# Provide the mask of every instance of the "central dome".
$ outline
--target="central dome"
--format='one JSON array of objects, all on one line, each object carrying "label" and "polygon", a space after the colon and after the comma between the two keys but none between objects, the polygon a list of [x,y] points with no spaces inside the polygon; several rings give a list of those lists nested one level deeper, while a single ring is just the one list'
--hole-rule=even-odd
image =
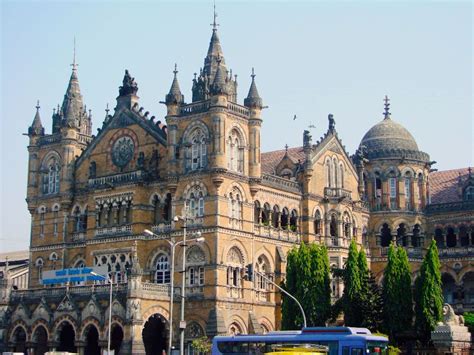
[{"label": "central dome", "polygon": [[419,149],[415,140],[408,130],[398,123],[389,118],[385,118],[385,119],[373,126],[364,136],[359,146],[365,146],[370,155],[378,151],[389,150],[399,150],[418,151]]}]

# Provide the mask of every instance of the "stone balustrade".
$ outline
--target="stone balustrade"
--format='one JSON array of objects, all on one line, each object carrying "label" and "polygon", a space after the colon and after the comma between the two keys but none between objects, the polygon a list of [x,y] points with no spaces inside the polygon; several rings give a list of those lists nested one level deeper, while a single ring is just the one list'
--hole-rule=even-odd
[{"label": "stone balustrade", "polygon": [[97,228],[95,231],[95,236],[98,237],[116,235],[124,235],[131,234],[132,230],[132,226],[130,225],[124,225],[122,226],[116,226],[101,228]]},{"label": "stone balustrade", "polygon": [[287,241],[295,243],[300,243],[301,237],[298,232],[286,229],[275,228],[271,226],[267,226],[258,224],[254,224],[254,231],[255,235],[268,238]]},{"label": "stone balustrade", "polygon": [[140,170],[131,172],[95,178],[90,178],[88,181],[88,187],[95,188],[103,186],[109,186],[109,187],[118,185],[134,183],[140,181],[144,180],[144,173]]}]

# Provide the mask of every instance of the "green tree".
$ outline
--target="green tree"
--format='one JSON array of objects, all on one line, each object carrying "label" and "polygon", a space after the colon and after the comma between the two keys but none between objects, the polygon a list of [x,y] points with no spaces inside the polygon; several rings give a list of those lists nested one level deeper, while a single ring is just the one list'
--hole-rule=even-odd
[{"label": "green tree", "polygon": [[383,287],[382,293],[384,304],[383,310],[384,326],[385,330],[389,335],[392,341],[396,341],[396,336],[403,331],[408,331],[412,328],[413,308],[413,298],[411,288],[411,281],[410,268],[406,251],[400,247],[396,249],[392,243],[389,248],[387,265],[384,272]]},{"label": "green tree", "polygon": [[417,331],[421,339],[424,343],[428,343],[432,331],[436,325],[442,318],[443,297],[442,290],[442,285],[440,269],[440,264],[436,242],[433,240],[424,258],[420,271],[420,275],[417,280],[415,291],[415,312],[416,316],[415,325]]},{"label": "green tree", "polygon": [[342,307],[344,314],[344,321],[347,326],[360,326],[362,322],[361,305],[362,286],[361,285],[361,276],[359,266],[359,254],[356,243],[353,239],[350,245],[348,258],[346,262],[343,276],[344,282],[344,292],[342,298]]},{"label": "green tree", "polygon": [[[305,312],[307,320],[308,326],[320,326],[325,324],[330,315],[330,279],[329,258],[325,246],[301,244],[299,248],[294,248],[288,253],[287,262],[287,270],[286,281],[283,286],[287,291],[299,300]],[[300,310],[296,303],[288,297],[282,294],[283,299],[282,312],[282,329],[297,329],[301,327],[303,322]]]}]

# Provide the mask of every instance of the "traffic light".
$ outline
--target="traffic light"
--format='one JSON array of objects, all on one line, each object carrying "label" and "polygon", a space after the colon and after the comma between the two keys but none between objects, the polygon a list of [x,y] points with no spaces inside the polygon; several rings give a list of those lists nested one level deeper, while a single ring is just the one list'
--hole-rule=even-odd
[{"label": "traffic light", "polygon": [[245,266],[245,270],[244,279],[249,280],[247,281],[252,281],[253,279],[253,265],[251,264],[249,264]]}]

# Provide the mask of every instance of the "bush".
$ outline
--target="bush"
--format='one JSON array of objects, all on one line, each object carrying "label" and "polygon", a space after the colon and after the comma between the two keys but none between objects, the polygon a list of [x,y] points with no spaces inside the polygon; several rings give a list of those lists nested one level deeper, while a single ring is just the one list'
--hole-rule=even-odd
[{"label": "bush", "polygon": [[211,350],[211,341],[205,336],[201,337],[192,341],[192,348],[198,353],[210,354]]},{"label": "bush", "polygon": [[474,313],[472,312],[465,312],[463,315],[465,323],[465,325],[471,329],[474,329]]},{"label": "bush", "polygon": [[401,350],[398,348],[394,346],[389,345],[388,350],[388,354],[391,355],[396,355],[401,353]]}]

